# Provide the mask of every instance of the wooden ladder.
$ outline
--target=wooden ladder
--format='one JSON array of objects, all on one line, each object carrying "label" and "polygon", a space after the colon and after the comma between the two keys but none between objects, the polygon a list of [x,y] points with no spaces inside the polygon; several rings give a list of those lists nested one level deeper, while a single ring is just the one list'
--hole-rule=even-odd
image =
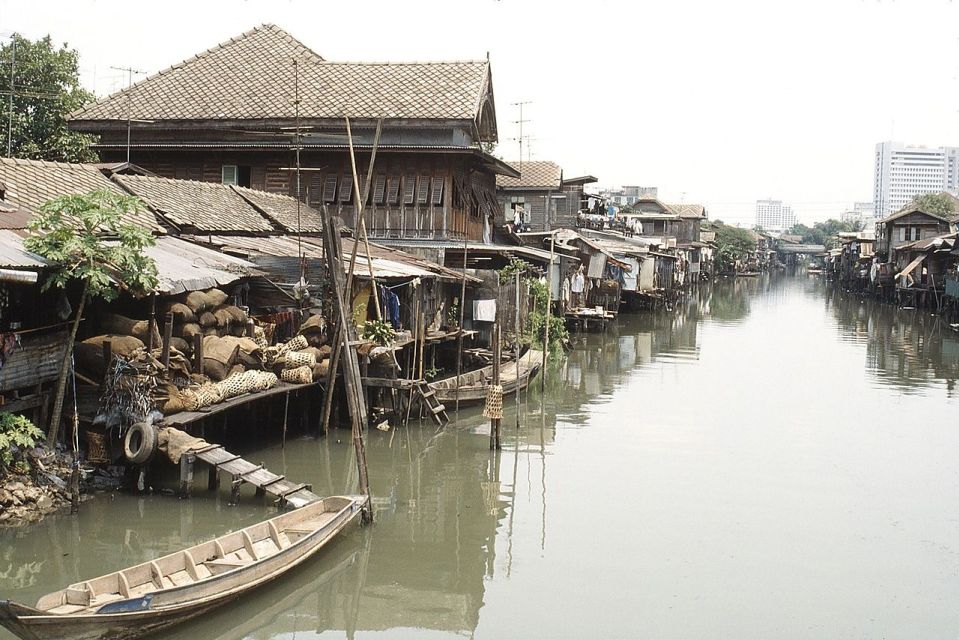
[{"label": "wooden ladder", "polygon": [[436,396],[436,392],[424,381],[421,380],[414,383],[415,390],[420,399],[426,406],[429,413],[437,425],[441,426],[449,422],[449,418],[447,414],[445,406],[441,404]]}]

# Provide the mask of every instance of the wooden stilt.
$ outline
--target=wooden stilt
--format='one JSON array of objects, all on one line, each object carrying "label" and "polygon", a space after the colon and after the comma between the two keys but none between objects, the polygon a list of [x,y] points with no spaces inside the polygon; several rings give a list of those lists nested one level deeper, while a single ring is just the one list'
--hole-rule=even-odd
[{"label": "wooden stilt", "polygon": [[[493,353],[492,386],[500,385],[501,338],[499,321],[493,324],[492,337],[493,342],[492,349]],[[491,418],[490,445],[490,449],[501,450],[501,433],[500,435],[501,418]]]},{"label": "wooden stilt", "polygon": [[285,399],[283,419],[282,436],[282,442],[281,447],[285,448],[287,434],[288,416],[290,396],[290,392],[288,390],[285,394]]},{"label": "wooden stilt", "polygon": [[180,462],[179,498],[184,499],[188,499],[192,491],[194,476],[194,467],[196,456],[193,452],[188,452],[181,455]]},{"label": "wooden stilt", "polygon": [[466,272],[467,264],[468,242],[464,236],[463,253],[463,264],[461,290],[460,300],[459,327],[457,342],[456,379],[455,412],[458,418],[459,403],[460,397],[460,377],[462,373],[463,333],[464,332],[465,310]]}]

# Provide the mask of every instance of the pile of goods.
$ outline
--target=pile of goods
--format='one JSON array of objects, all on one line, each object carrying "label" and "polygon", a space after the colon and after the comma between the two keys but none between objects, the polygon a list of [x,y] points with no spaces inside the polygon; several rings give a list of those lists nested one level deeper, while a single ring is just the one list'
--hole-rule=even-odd
[{"label": "pile of goods", "polygon": [[[325,321],[319,316],[313,316],[303,323],[298,335],[287,342],[271,346],[274,325],[259,325],[241,308],[228,304],[228,295],[217,289],[186,293],[160,305],[158,319],[172,313],[173,323],[168,368],[161,361],[161,336],[154,326],[151,351],[146,345],[150,338],[150,322],[112,314],[104,315],[100,326],[107,332],[75,344],[76,367],[79,373],[92,381],[105,380],[99,423],[109,426],[123,426],[142,421],[154,410],[166,415],[184,411],[195,411],[247,393],[263,391],[275,386],[279,380],[289,383],[306,384],[326,377],[329,370],[330,347],[324,344]],[[103,346],[108,340],[114,357],[108,365],[103,356]],[[200,341],[203,362],[193,348]]]}]

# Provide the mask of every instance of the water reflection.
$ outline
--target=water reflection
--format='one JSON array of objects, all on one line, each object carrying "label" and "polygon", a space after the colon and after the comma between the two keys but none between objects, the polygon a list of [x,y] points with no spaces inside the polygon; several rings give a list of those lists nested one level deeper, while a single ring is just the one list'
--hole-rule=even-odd
[{"label": "water reflection", "polygon": [[944,381],[948,397],[954,397],[956,380],[959,375],[959,334],[938,316],[912,309],[902,309],[867,298],[845,293],[836,288],[824,296],[825,305],[837,322],[837,329],[842,340],[866,346],[865,366],[875,384],[894,388],[905,394],[920,394],[931,385]]},{"label": "water reflection", "polygon": [[[225,640],[372,636],[407,637],[706,637],[783,637],[782,620],[804,620],[814,635],[906,636],[918,626],[911,615],[895,616],[892,601],[923,613],[923,638],[959,623],[944,595],[956,590],[955,524],[947,513],[957,435],[945,419],[952,407],[925,399],[953,386],[959,366],[959,336],[934,318],[840,295],[813,278],[764,276],[703,286],[671,313],[623,315],[606,333],[578,335],[574,351],[551,362],[546,378],[519,397],[520,429],[513,398],[505,403],[503,452],[488,451],[488,422],[477,409],[462,410],[456,423],[438,432],[430,423],[369,434],[368,456],[378,512],[375,526],[350,530],[311,561],[275,583],[163,637]],[[238,507],[226,506],[227,492],[198,491],[189,502],[163,496],[101,496],[83,506],[80,516],[53,519],[24,530],[0,530],[0,596],[26,601],[78,579],[143,561],[260,520],[274,512],[248,489]],[[232,432],[234,450],[325,495],[355,490],[356,470],[347,433],[335,432],[326,438],[242,444],[248,433]],[[896,431],[920,411],[933,413],[933,420]],[[882,622],[861,628],[863,610]],[[749,601],[749,615],[729,616]],[[910,438],[914,429],[928,432],[929,438]],[[879,576],[874,558],[885,558]]]}]

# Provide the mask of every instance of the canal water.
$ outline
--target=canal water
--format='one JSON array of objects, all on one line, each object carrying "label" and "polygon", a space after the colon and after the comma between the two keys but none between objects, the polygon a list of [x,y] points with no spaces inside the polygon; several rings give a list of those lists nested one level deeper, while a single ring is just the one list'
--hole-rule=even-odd
[{"label": "canal water", "polygon": [[[722,281],[702,289],[673,313],[625,315],[606,333],[580,337],[570,355],[550,368],[543,394],[538,380],[521,401],[519,430],[513,400],[506,402],[504,451],[490,455],[487,423],[474,408],[441,432],[428,423],[369,435],[368,452],[377,509],[375,526],[351,529],[309,563],[245,599],[163,635],[175,639],[448,638],[670,637],[676,638],[956,638],[959,633],[959,473],[955,383],[959,370],[959,335],[935,317],[838,295],[816,278],[799,275]],[[33,604],[38,596],[65,584],[139,562],[260,520],[272,512],[248,491],[237,508],[227,506],[227,490],[212,494],[200,488],[188,502],[165,496],[104,495],[84,505],[79,517],[56,517],[30,528],[0,532],[0,595]],[[357,476],[347,433],[323,439],[302,438],[245,450],[246,456],[328,495],[354,489]]]}]

